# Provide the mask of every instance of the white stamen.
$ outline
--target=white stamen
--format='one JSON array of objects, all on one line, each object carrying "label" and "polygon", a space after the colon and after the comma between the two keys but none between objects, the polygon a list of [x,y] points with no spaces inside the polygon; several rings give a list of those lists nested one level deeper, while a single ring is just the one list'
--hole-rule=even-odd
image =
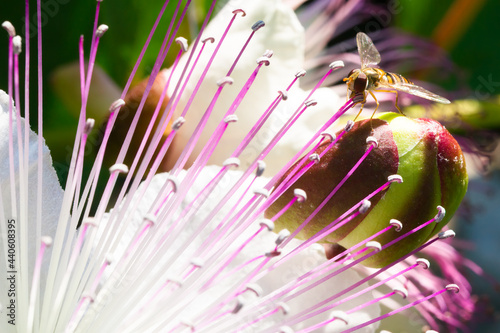
[{"label": "white stamen", "polygon": [[238,121],[238,116],[233,114],[234,115],[230,115],[223,119],[225,120],[222,120],[226,123],[234,123]]},{"label": "white stamen", "polygon": [[453,230],[448,230],[438,233],[438,238],[441,239],[454,238],[456,234]]},{"label": "white stamen", "polygon": [[336,137],[336,136],[337,135],[326,132],[322,132],[321,135],[326,138],[331,142],[335,141]]},{"label": "white stamen", "polygon": [[277,92],[281,95],[281,99],[284,101],[286,101],[288,98],[288,93],[289,92],[280,90]]},{"label": "white stamen", "polygon": [[246,285],[246,290],[253,292],[257,297],[259,297],[263,294],[263,290],[258,284],[252,283],[250,283]]},{"label": "white stamen", "polygon": [[199,268],[203,267],[205,263],[205,262],[202,258],[196,257],[197,258],[192,258],[191,260],[191,264],[196,267]]},{"label": "white stamen", "polygon": [[278,234],[278,235],[275,242],[276,245],[279,245],[284,241],[291,235],[290,231],[286,229],[282,229]]},{"label": "white stamen", "polygon": [[257,64],[265,64],[263,65],[268,66],[270,65],[270,61],[268,57],[260,57],[256,60]]},{"label": "white stamen", "polygon": [[120,108],[126,104],[124,100],[123,99],[119,99],[115,101],[110,105],[109,110],[110,112],[119,111]]},{"label": "white stamen", "polygon": [[13,50],[14,54],[20,54],[22,51],[22,38],[19,36],[14,36],[12,40],[13,46]]},{"label": "white stamen", "polygon": [[372,136],[368,136],[366,140],[367,145],[368,144],[372,144],[376,149],[378,146],[378,142],[376,138]]},{"label": "white stamen", "polygon": [[346,131],[344,132],[349,132],[352,128],[354,126],[354,122],[352,120],[348,120],[346,125],[344,129]]},{"label": "white stamen", "polygon": [[124,174],[128,173],[129,169],[128,168],[125,164],[121,164],[119,163],[112,165],[109,169],[109,171],[112,173],[116,172]]},{"label": "white stamen", "polygon": [[259,225],[268,229],[268,231],[273,231],[275,226],[273,221],[269,219],[262,219],[260,220],[259,221]]},{"label": "white stamen", "polygon": [[240,161],[239,159],[235,157],[232,157],[227,159],[223,162],[223,166],[225,167],[229,167],[232,166],[237,168],[238,167],[240,166]]},{"label": "white stamen", "polygon": [[106,33],[109,28],[107,25],[103,24],[102,24],[97,28],[96,35],[97,37],[101,37]]},{"label": "white stamen", "polygon": [[261,177],[263,174],[265,170],[266,166],[265,162],[261,160],[258,160],[257,162],[256,177]]},{"label": "white stamen", "polygon": [[278,309],[279,307],[285,316],[286,315],[290,312],[290,308],[287,304],[283,302],[279,302],[277,305]]},{"label": "white stamen", "polygon": [[335,70],[337,70],[344,67],[345,66],[343,61],[339,60],[340,61],[335,61],[329,64],[329,68]]},{"label": "white stamen", "polygon": [[295,189],[294,190],[294,196],[298,198],[297,200],[300,204],[301,203],[307,200],[307,195],[305,191],[301,189],[297,188]]},{"label": "white stamen", "polygon": [[332,320],[333,318],[338,319],[342,321],[347,325],[349,324],[348,315],[343,311],[332,311],[331,316]]},{"label": "white stamen", "polygon": [[2,23],[2,27],[6,30],[10,37],[14,37],[16,35],[16,31],[14,27],[10,21],[5,21]]},{"label": "white stamen", "polygon": [[173,121],[171,128],[176,131],[180,129],[180,127],[185,123],[185,119],[184,117],[180,117]]},{"label": "white stamen", "polygon": [[253,192],[254,194],[264,196],[266,198],[268,198],[270,193],[269,190],[268,190],[264,188],[256,188],[258,189],[254,189]]},{"label": "white stamen", "polygon": [[261,20],[260,20],[256,22],[252,25],[251,29],[254,31],[256,31],[265,26],[265,22]]},{"label": "white stamen", "polygon": [[403,183],[403,180],[402,176],[395,174],[393,175],[388,176],[388,181],[392,183],[396,182],[399,183]]},{"label": "white stamen", "polygon": [[405,299],[408,297],[408,292],[406,288],[401,287],[397,287],[392,290],[397,294],[398,294]]},{"label": "white stamen", "polygon": [[172,191],[176,193],[179,185],[179,181],[178,180],[175,176],[171,175],[168,176],[167,181],[171,183],[173,188]]},{"label": "white stamen", "polygon": [[297,71],[295,75],[295,77],[299,78],[304,76],[306,75],[306,71],[304,69],[300,69],[302,70]]},{"label": "white stamen", "polygon": [[424,269],[428,269],[430,267],[430,263],[427,259],[423,258],[418,258],[416,261],[417,264]]},{"label": "white stamen", "polygon": [[390,221],[390,225],[394,227],[394,229],[396,232],[400,232],[402,230],[403,226],[402,222],[396,219],[391,219]]},{"label": "white stamen", "polygon": [[369,210],[371,206],[371,202],[368,200],[364,200],[360,206],[359,208],[359,212],[360,214],[364,214]]},{"label": "white stamen", "polygon": [[186,38],[182,37],[179,37],[175,39],[175,41],[180,47],[182,51],[183,52],[187,52],[188,48],[188,43]]},{"label": "white stamen", "polygon": [[315,99],[311,99],[311,100],[306,101],[304,104],[308,107],[317,105],[317,101]]},{"label": "white stamen", "polygon": [[434,218],[437,223],[442,221],[446,214],[446,209],[441,206],[437,206],[437,208],[438,212]]},{"label": "white stamen", "polygon": [[454,284],[449,284],[445,286],[448,291],[452,291],[456,293],[459,293],[460,289],[458,285]]},{"label": "white stamen", "polygon": [[370,241],[366,243],[365,247],[371,249],[375,250],[375,252],[380,252],[382,248],[382,246],[379,242],[375,241]]},{"label": "white stamen", "polygon": [[234,81],[231,77],[227,76],[217,81],[217,84],[219,87],[227,84],[231,85],[235,82]]},{"label": "white stamen", "polygon": [[154,226],[157,222],[157,217],[154,215],[150,213],[148,213],[143,217],[143,221],[148,223],[150,226]]},{"label": "white stamen", "polygon": [[319,154],[315,153],[314,153],[310,155],[309,155],[308,159],[311,161],[312,161],[316,164],[320,162],[320,158]]},{"label": "white stamen", "polygon": [[84,129],[84,133],[88,135],[92,130],[95,124],[95,120],[91,118],[88,118],[86,121],[86,123]]}]

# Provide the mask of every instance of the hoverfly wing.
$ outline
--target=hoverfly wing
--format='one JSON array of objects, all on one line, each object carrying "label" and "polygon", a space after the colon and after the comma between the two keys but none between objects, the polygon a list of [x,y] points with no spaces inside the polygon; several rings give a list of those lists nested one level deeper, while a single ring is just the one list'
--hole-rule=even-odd
[{"label": "hoverfly wing", "polygon": [[361,60],[361,68],[370,67],[377,65],[381,60],[380,54],[374,45],[371,39],[365,33],[359,32],[356,37],[358,50]]},{"label": "hoverfly wing", "polygon": [[445,104],[450,104],[449,100],[443,97],[433,93],[419,86],[409,83],[402,83],[396,82],[398,83],[391,84],[379,85],[382,87],[396,89],[396,90],[404,92],[420,97],[433,101]]}]

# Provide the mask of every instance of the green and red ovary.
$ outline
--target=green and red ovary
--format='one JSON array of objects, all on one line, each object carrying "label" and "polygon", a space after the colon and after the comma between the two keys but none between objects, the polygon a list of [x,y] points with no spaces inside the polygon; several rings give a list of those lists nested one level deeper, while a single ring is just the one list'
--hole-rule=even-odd
[{"label": "green and red ovary", "polygon": [[[303,239],[309,238],[328,225],[367,196],[387,182],[388,176],[398,174],[403,178],[403,183],[394,183],[386,190],[379,193],[370,199],[371,206],[367,213],[358,216],[323,239],[322,242],[336,244],[349,248],[387,226],[392,218],[403,222],[403,229],[399,232],[392,230],[375,239],[383,245],[436,216],[438,204],[446,209],[446,215],[441,222],[431,224],[408,237],[364,261],[363,264],[373,267],[382,267],[415,249],[441,230],[454,214],[466,192],[468,181],[464,157],[459,145],[449,132],[438,122],[428,119],[411,119],[395,113],[387,113],[370,120],[360,120],[313,166],[286,191],[266,212],[266,217],[272,217],[292,199],[294,188],[303,189],[307,194],[307,200],[301,203],[297,202],[276,221],[277,231],[285,228],[293,231],[314,211],[359,160],[369,147],[370,143],[365,142],[369,135],[377,139],[378,144],[356,170],[321,210],[296,237]],[[325,150],[330,142],[326,142],[317,149],[318,154]],[[306,164],[310,161],[305,158],[296,163]]]}]

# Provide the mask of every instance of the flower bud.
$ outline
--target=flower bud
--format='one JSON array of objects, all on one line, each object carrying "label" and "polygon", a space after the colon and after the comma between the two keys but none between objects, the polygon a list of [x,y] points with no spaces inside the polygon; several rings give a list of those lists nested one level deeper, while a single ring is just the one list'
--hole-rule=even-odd
[{"label": "flower bud", "polygon": [[[375,239],[383,245],[436,216],[438,204],[446,209],[446,216],[438,223],[433,223],[362,262],[367,266],[382,267],[415,249],[439,231],[449,220],[458,207],[465,194],[468,181],[463,154],[458,144],[445,128],[437,122],[429,119],[411,119],[395,113],[388,113],[376,118],[356,122],[351,130],[343,135],[339,141],[321,157],[321,161],[315,164],[284,193],[266,212],[266,217],[271,217],[283,208],[293,195],[293,189],[300,188],[306,192],[308,199],[302,203],[296,203],[276,221],[277,231],[284,228],[294,230],[314,211],[344,178],[372,144],[365,142],[368,136],[376,137],[378,143],[319,212],[299,233],[297,237],[307,239],[330,224],[355,205],[384,185],[390,175],[399,174],[403,179],[403,183],[392,183],[389,187],[370,198],[371,205],[367,212],[359,215],[327,236],[322,241],[328,243],[337,243],[346,248],[350,247],[388,226],[390,219],[397,219],[403,223],[403,228],[399,233],[391,229]],[[326,142],[319,147],[315,153],[320,154],[329,146],[330,142]],[[297,162],[305,166],[309,161],[305,158]],[[281,181],[294,169],[295,165],[283,177]]]}]

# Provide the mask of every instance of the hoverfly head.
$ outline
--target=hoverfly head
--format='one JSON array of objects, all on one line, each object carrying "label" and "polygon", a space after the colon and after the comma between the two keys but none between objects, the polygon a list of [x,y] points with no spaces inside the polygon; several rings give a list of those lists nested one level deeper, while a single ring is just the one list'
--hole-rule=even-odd
[{"label": "hoverfly head", "polygon": [[366,74],[359,69],[355,69],[350,72],[348,77],[343,80],[348,82],[346,82],[348,89],[355,93],[361,93],[365,91],[367,87],[368,81]]}]

